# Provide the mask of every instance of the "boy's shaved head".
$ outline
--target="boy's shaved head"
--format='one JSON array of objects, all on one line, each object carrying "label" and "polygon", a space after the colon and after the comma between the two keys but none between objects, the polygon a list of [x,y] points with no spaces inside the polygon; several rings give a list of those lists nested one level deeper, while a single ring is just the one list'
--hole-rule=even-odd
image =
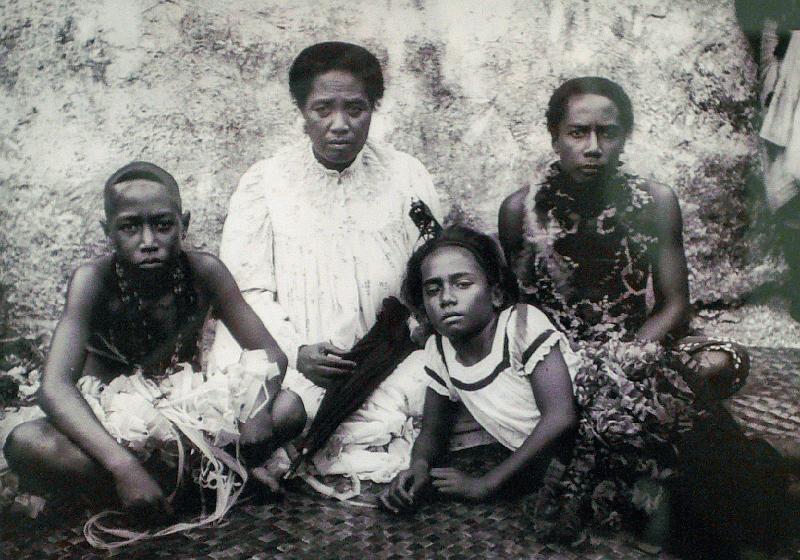
[{"label": "boy's shaved head", "polygon": [[176,202],[178,210],[181,213],[182,206],[179,188],[175,178],[162,168],[152,163],[141,161],[134,161],[124,166],[111,175],[104,185],[104,207],[107,220],[115,212],[117,192],[116,185],[125,182],[138,179],[156,182],[164,186],[172,199]]}]

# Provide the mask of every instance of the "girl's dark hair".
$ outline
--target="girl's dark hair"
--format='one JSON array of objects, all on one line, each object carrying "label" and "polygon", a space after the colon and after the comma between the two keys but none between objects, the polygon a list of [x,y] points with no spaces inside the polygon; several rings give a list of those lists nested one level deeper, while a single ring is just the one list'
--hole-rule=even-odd
[{"label": "girl's dark hair", "polygon": [[292,64],[289,73],[289,85],[291,94],[298,107],[302,108],[305,104],[310,93],[314,79],[319,75],[332,70],[341,70],[349,72],[363,83],[368,100],[373,108],[384,95],[384,81],[379,61],[373,54],[363,47],[354,44],[342,42],[322,42],[308,47],[301,51]]},{"label": "girl's dark hair", "polygon": [[574,78],[566,81],[554,91],[548,103],[546,114],[547,128],[553,138],[557,136],[559,124],[564,118],[568,101],[570,97],[583,94],[593,94],[605,97],[612,101],[620,112],[620,122],[627,136],[632,131],[634,123],[633,107],[630,99],[622,87],[609,79],[591,76]]},{"label": "girl's dark hair", "polygon": [[464,248],[470,252],[486,275],[490,286],[499,286],[503,295],[503,308],[518,301],[519,292],[515,276],[508,266],[496,241],[485,234],[464,226],[454,225],[444,229],[440,235],[427,241],[414,252],[407,263],[406,272],[402,287],[403,296],[407,304],[411,306],[419,316],[425,316],[423,300],[421,265],[426,258],[439,248],[453,246]]}]

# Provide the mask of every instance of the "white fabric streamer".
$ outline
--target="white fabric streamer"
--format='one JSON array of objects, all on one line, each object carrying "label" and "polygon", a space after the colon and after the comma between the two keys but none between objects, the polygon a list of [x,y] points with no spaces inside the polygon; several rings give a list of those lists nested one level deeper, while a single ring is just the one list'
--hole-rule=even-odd
[{"label": "white fabric streamer", "polygon": [[238,425],[253,416],[262,407],[256,404],[262,388],[267,398],[266,381],[278,374],[277,366],[269,361],[264,350],[243,353],[239,363],[207,374],[193,371],[189,365],[157,383],[139,374],[120,376],[106,386],[85,377],[78,383],[85,398],[107,430],[122,443],[145,456],[153,449],[161,447],[166,443],[176,442],[178,449],[177,485],[181,484],[186,456],[181,434],[202,457],[198,486],[216,491],[215,511],[188,522],[183,522],[155,531],[138,531],[110,526],[102,521],[122,512],[104,511],[94,516],[84,525],[84,535],[88,543],[94,547],[109,550],[117,549],[142,540],[155,538],[212,524],[221,520],[237,501],[247,480],[247,471],[237,457],[233,457],[222,449],[228,443],[238,443]]}]

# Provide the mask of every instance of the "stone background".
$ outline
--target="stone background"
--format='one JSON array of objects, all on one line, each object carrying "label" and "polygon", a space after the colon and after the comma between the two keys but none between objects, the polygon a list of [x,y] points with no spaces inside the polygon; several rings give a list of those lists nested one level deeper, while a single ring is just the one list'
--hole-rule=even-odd
[{"label": "stone background", "polygon": [[601,74],[622,83],[633,99],[637,124],[624,156],[630,169],[673,186],[681,199],[694,300],[730,301],[780,274],[780,264],[773,255],[756,176],[755,67],[734,18],[732,0],[491,0],[326,0],[308,1],[244,0],[233,2],[170,0],[1,0],[0,47],[0,327],[21,328],[58,317],[70,270],[107,248],[98,222],[102,217],[101,185],[111,172],[134,158],[154,161],[173,173],[181,184],[186,208],[194,214],[188,244],[216,252],[229,197],[246,168],[302,134],[299,116],[289,97],[286,73],[294,56],[309,43],[337,39],[361,43],[377,54],[384,64],[388,90],[371,131],[416,156],[428,167],[450,212],[488,230],[496,230],[496,213],[501,201],[552,159],[543,113],[549,93],[564,79],[578,75]]}]

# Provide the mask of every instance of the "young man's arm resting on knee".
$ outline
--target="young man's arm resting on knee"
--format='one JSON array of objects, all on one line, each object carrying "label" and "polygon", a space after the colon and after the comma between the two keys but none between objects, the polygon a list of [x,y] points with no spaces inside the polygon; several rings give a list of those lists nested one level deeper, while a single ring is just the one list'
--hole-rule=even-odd
[{"label": "young man's arm resting on knee", "polygon": [[651,182],[650,192],[654,200],[652,222],[654,233],[657,238],[655,250],[651,256],[653,268],[653,283],[655,298],[655,305],[651,314],[637,332],[637,338],[648,340],[663,342],[669,334],[678,335],[688,326],[690,315],[688,280],[688,272],[682,237],[682,219],[677,197],[670,187]]},{"label": "young man's arm resting on knee", "polygon": [[118,443],[105,429],[96,417],[75,384],[82,373],[87,355],[86,346],[91,326],[91,317],[93,306],[102,296],[102,281],[96,265],[83,265],[75,271],[69,285],[65,309],[55,331],[46,364],[41,387],[38,394],[38,401],[52,425],[62,433],[107,471],[112,477],[116,492],[124,507],[142,507],[168,511],[169,507],[159,486],[132,454]]}]

